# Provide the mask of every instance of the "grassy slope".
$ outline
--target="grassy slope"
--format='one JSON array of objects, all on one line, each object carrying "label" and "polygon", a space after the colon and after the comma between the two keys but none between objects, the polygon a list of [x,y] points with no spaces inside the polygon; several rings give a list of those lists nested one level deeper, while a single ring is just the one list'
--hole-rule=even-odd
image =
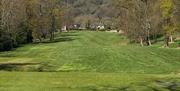
[{"label": "grassy slope", "polygon": [[[53,43],[46,43],[25,45],[25,46],[10,52],[0,52],[0,63],[27,63],[34,62],[43,64],[44,66],[43,70],[48,71],[55,71],[64,72],[68,71],[70,73],[22,73],[10,72],[12,73],[4,72],[0,72],[0,90],[9,91],[24,91],[25,89],[28,91],[32,91],[32,87],[37,91],[60,91],[58,90],[65,91],[118,91],[123,88],[117,88],[120,87],[125,87],[130,85],[134,88],[139,89],[136,91],[140,91],[142,89],[147,89],[147,86],[133,87],[133,83],[143,82],[150,81],[154,80],[154,78],[158,78],[161,74],[178,73],[180,72],[180,50],[174,49],[165,49],[154,47],[146,47],[142,48],[137,46],[131,45],[128,44],[126,38],[117,34],[112,33],[98,32],[73,32],[69,33],[64,33],[60,35],[57,35],[57,40]],[[32,68],[38,68],[39,64],[34,66],[26,66],[22,69],[25,71],[30,71]],[[151,91],[151,89],[143,90],[142,91]],[[153,76],[158,73],[159,75]],[[96,73],[100,71],[102,73]],[[154,75],[147,75],[152,74]],[[164,76],[161,77],[164,78]]]}]

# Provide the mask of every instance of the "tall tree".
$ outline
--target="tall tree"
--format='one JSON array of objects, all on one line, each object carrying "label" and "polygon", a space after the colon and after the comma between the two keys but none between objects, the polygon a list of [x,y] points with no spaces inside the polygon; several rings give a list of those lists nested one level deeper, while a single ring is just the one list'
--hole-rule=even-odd
[{"label": "tall tree", "polygon": [[[163,29],[165,33],[165,47],[168,47],[169,46],[170,38],[171,37],[172,38],[171,35],[172,37],[172,33],[175,29],[176,28],[174,22],[173,23],[173,18],[175,13],[175,9],[176,9],[175,5],[172,0],[162,0],[161,5],[162,12],[163,22],[164,20],[163,25]],[[172,41],[172,39],[170,40]]]}]

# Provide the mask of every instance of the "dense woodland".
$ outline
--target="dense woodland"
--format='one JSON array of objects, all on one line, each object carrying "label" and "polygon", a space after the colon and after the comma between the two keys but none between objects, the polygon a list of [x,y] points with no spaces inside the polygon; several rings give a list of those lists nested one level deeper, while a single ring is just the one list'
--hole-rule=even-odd
[{"label": "dense woodland", "polygon": [[56,32],[62,32],[61,30],[63,26],[66,26],[68,30],[75,30],[74,26],[75,24],[84,29],[92,30],[96,30],[96,26],[100,25],[104,25],[106,30],[116,30],[123,31],[124,35],[126,35],[130,40],[130,42],[139,43],[143,46],[145,45],[148,46],[153,45],[151,44],[156,43],[158,38],[163,37],[164,41],[164,47],[168,47],[170,43],[171,43],[178,38],[180,30],[179,28],[180,26],[180,0],[0,0],[0,51],[7,51],[17,47],[22,44],[37,42],[40,42],[45,39],[50,39],[48,40],[53,41]]}]

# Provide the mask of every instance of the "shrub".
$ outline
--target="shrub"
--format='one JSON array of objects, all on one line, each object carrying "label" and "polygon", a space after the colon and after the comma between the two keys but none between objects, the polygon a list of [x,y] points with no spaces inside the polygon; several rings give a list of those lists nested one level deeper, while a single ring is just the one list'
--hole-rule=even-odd
[{"label": "shrub", "polygon": [[13,47],[13,41],[9,33],[1,32],[0,33],[0,51],[8,51],[12,49]]}]

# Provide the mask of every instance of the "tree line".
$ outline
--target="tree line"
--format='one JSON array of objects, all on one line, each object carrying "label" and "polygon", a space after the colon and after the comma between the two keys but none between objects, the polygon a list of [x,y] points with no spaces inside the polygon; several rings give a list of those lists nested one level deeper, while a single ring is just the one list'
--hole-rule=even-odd
[{"label": "tree line", "polygon": [[180,10],[179,5],[180,7],[180,1],[178,0],[114,0],[116,8],[119,10],[118,22],[118,26],[132,42],[136,42],[141,44],[142,46],[146,45],[149,46],[156,42],[158,38],[163,36],[164,38],[164,47],[168,47],[169,45],[169,43],[173,42],[174,37],[173,36],[173,35],[178,33],[180,29],[180,19],[179,14],[180,16]]},{"label": "tree line", "polygon": [[83,28],[90,29],[94,26],[94,28],[101,23],[101,24],[105,25],[110,28],[114,25],[115,17],[116,13],[113,13],[114,9],[111,0],[0,0],[0,16],[1,14],[0,21],[0,51],[5,51],[10,50],[17,47],[22,44],[30,43],[38,41],[41,41],[48,38],[52,41],[54,38],[54,33],[57,31],[61,31],[62,26],[66,26],[67,31],[68,30],[74,26],[72,25],[78,25]]},{"label": "tree line", "polygon": [[60,29],[61,25],[61,21],[63,14],[62,8],[63,8],[60,3],[61,0],[0,0],[0,46],[0,50],[3,51],[11,50],[11,49],[19,46],[20,44],[31,43],[34,41],[42,41],[42,39],[44,39],[48,38],[51,40],[55,39],[54,38],[54,33]]}]

